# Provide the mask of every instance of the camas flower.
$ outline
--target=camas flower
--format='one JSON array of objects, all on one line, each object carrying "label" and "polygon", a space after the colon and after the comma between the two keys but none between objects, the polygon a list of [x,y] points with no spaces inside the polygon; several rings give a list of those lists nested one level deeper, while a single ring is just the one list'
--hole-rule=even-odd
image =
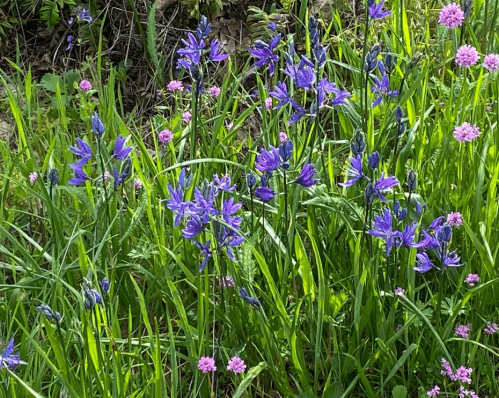
[{"label": "camas flower", "polygon": [[201,357],[199,361],[198,362],[198,369],[202,371],[204,373],[213,372],[217,370],[214,359],[210,357]]},{"label": "camas flower", "polygon": [[479,55],[477,51],[473,46],[469,45],[463,45],[457,50],[456,57],[456,62],[459,66],[464,67],[469,67],[477,63],[479,58]]},{"label": "camas flower", "polygon": [[427,272],[434,267],[434,265],[429,258],[426,252],[421,252],[416,255],[416,257],[417,265],[413,267],[414,270],[420,273],[425,273]]},{"label": "camas flower", "polygon": [[371,91],[379,96],[372,105],[373,108],[377,106],[382,102],[383,96],[390,96],[395,97],[399,94],[398,90],[389,90],[390,82],[388,75],[387,75],[383,64],[380,61],[379,68],[381,72],[382,78],[380,79],[375,75],[374,80],[375,85],[371,87]]},{"label": "camas flower", "polygon": [[297,86],[306,90],[313,88],[316,80],[316,75],[314,69],[314,65],[307,57],[303,55],[298,65],[296,67],[294,64],[287,62],[286,68],[284,72],[290,77]]},{"label": "camas flower", "polygon": [[227,370],[231,371],[237,374],[238,373],[242,373],[246,370],[246,366],[244,362],[241,358],[237,357],[232,357],[229,361],[228,363]]},{"label": "camas flower", "polygon": [[384,177],[384,173],[382,173],[379,179],[374,185],[375,192],[381,201],[386,203],[387,201],[383,194],[384,191],[390,189],[395,186],[399,184],[399,182],[394,176]]},{"label": "camas flower", "polygon": [[73,178],[67,182],[70,185],[75,185],[75,186],[83,184],[85,181],[90,179],[82,169],[82,166],[77,164],[71,164],[70,166],[73,170],[75,174]]},{"label": "camas flower", "polygon": [[201,255],[203,259],[198,272],[202,272],[206,266],[208,262],[208,261],[212,256],[212,251],[210,250],[211,240],[207,240],[206,244],[202,244],[194,240],[193,239],[193,243],[198,247],[201,252]]},{"label": "camas flower", "polygon": [[42,304],[39,306],[35,308],[42,313],[49,321],[57,321],[57,322],[61,320],[61,314],[53,310],[52,309],[49,305],[45,304]]},{"label": "camas flower", "polygon": [[271,77],[274,73],[276,64],[279,60],[279,57],[273,52],[277,46],[281,38],[281,34],[279,33],[271,39],[270,43],[268,44],[260,40],[255,41],[254,48],[249,49],[250,54],[258,60],[254,63],[256,67],[264,66],[264,65],[269,67],[269,74]]},{"label": "camas flower", "polygon": [[392,215],[391,211],[386,207],[383,212],[383,216],[377,215],[376,214],[375,219],[373,222],[373,229],[369,230],[368,232],[370,235],[382,238],[386,241],[386,254],[387,258],[390,255],[391,249],[395,242],[395,239],[397,235],[397,231],[393,231],[392,220]]},{"label": "camas flower", "polygon": [[95,111],[91,119],[91,126],[94,133],[98,138],[104,134],[104,128],[103,124],[98,115]]},{"label": "camas flower", "polygon": [[129,155],[133,148],[131,147],[124,147],[124,145],[127,139],[127,137],[123,138],[120,134],[116,140],[114,150],[114,156],[116,159],[123,160]]},{"label": "camas flower", "polygon": [[271,146],[270,147],[269,151],[262,149],[259,155],[257,156],[255,166],[256,169],[262,172],[272,173],[272,171],[278,170],[281,165],[281,162],[278,149]]},{"label": "camas flower", "polygon": [[7,369],[11,370],[15,369],[18,365],[24,365],[27,363],[20,359],[20,355],[14,353],[14,339],[11,339],[8,343],[6,348],[0,356],[0,369],[5,365]]},{"label": "camas flower", "polygon": [[365,176],[362,170],[362,158],[360,154],[355,157],[350,157],[350,166],[346,172],[347,176],[353,177],[343,183],[338,184],[344,187],[348,187],[354,185],[357,181]]},{"label": "camas flower", "polygon": [[464,13],[461,9],[459,5],[455,3],[450,4],[443,7],[440,13],[438,22],[443,25],[448,29],[452,29],[461,25],[464,19]]},{"label": "camas flower", "polygon": [[[193,65],[197,65],[200,63],[202,50],[204,49],[205,44],[203,39],[199,39],[190,32],[187,35],[187,40],[183,39],[181,40],[185,47],[181,49],[177,50],[177,53],[183,57],[183,63],[180,63],[180,66],[186,67],[186,69],[191,69]],[[180,69],[179,64],[178,64],[176,69]]]},{"label": "camas flower", "polygon": [[220,43],[216,40],[212,40],[210,46],[210,50],[209,59],[212,61],[219,62],[225,60],[230,55],[220,51]]},{"label": "camas flower", "polygon": [[490,54],[484,57],[483,65],[488,71],[492,73],[498,71],[499,69],[499,55],[495,54]]},{"label": "camas flower", "polygon": [[245,288],[241,288],[239,294],[239,296],[245,300],[247,302],[253,305],[258,307],[261,305],[258,299],[254,298],[249,296],[248,293]]},{"label": "camas flower", "polygon": [[181,186],[175,189],[170,185],[168,185],[168,189],[170,193],[171,199],[166,199],[167,204],[167,208],[176,213],[174,224],[177,228],[181,220],[181,219],[187,215],[192,205],[192,202],[183,202],[183,190]]},{"label": "camas flower", "polygon": [[87,163],[87,162],[92,156],[91,147],[79,138],[77,138],[77,145],[75,146],[71,146],[69,147],[72,152],[77,156],[81,157],[80,161],[79,161],[75,164],[78,166],[82,166]]},{"label": "camas flower", "polygon": [[387,10],[383,11],[382,9],[384,4],[383,0],[378,3],[373,2],[375,1],[370,1],[372,4],[369,9],[369,16],[373,19],[381,19],[386,17],[391,14],[391,10]]},{"label": "camas flower", "polygon": [[319,180],[312,177],[317,173],[317,172],[313,164],[309,163],[304,166],[301,172],[299,177],[295,180],[295,182],[302,186],[307,188],[310,187],[316,183]]},{"label": "camas flower", "polygon": [[217,192],[220,191],[231,193],[236,189],[236,185],[231,185],[231,176],[228,174],[219,178],[217,174],[213,174],[213,180],[215,183],[215,188]]},{"label": "camas flower", "polygon": [[261,186],[255,189],[255,196],[264,202],[268,202],[274,198],[275,194],[275,192],[270,188],[263,186]]}]

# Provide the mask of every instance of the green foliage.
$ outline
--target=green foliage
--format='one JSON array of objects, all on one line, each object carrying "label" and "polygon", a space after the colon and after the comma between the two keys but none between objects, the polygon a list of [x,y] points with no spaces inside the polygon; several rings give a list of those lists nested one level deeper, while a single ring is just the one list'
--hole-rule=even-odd
[{"label": "green foliage", "polygon": [[42,21],[45,22],[48,27],[51,28],[58,24],[61,20],[60,16],[62,9],[66,6],[74,6],[77,4],[72,0],[42,0],[42,5],[40,9],[40,16]]}]

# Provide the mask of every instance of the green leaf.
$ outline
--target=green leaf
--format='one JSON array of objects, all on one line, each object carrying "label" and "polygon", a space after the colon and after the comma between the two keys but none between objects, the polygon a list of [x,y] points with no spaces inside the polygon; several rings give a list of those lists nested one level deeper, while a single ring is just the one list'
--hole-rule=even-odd
[{"label": "green leaf", "polygon": [[404,386],[398,385],[392,389],[392,397],[395,398],[406,398],[407,396],[407,388]]},{"label": "green leaf", "polygon": [[261,361],[258,365],[250,369],[245,377],[239,385],[239,386],[236,391],[232,397],[233,398],[237,398],[241,397],[253,380],[261,371],[267,367],[267,363]]}]

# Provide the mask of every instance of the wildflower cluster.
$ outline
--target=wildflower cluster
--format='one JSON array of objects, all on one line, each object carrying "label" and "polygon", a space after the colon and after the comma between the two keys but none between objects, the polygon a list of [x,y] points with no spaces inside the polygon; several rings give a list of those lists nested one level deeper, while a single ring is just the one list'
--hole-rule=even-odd
[{"label": "wildflower cluster", "polygon": [[[440,372],[442,376],[448,377],[451,381],[463,383],[468,385],[472,383],[471,375],[474,369],[461,366],[454,372],[448,361],[443,358],[442,357],[441,362],[442,368]],[[466,389],[466,387],[461,384],[457,392],[459,398],[463,398],[467,397],[472,398],[479,398],[475,391]],[[440,388],[437,384],[433,389],[427,392],[428,397],[437,397],[440,393]]]},{"label": "wildflower cluster", "polygon": [[[235,356],[230,359],[226,369],[236,374],[245,372],[246,367],[245,361],[239,357]],[[204,373],[215,372],[217,369],[214,358],[210,357],[201,357],[198,362],[198,369]]]},{"label": "wildflower cluster", "polygon": [[217,250],[224,250],[232,261],[236,260],[232,249],[239,246],[244,240],[243,234],[240,230],[242,218],[235,215],[242,207],[242,203],[236,203],[233,198],[226,200],[220,200],[217,204],[217,198],[222,197],[221,192],[232,193],[236,187],[232,185],[230,175],[219,177],[213,174],[213,182],[206,180],[200,186],[194,189],[194,200],[189,201],[185,200],[185,191],[191,183],[192,176],[186,178],[185,169],[182,169],[179,176],[177,188],[167,185],[171,198],[166,200],[168,208],[175,213],[174,225],[179,226],[182,220],[184,224],[183,233],[184,238],[192,240],[193,244],[197,246],[201,252],[202,261],[199,270],[203,271],[212,255],[211,245],[212,241],[208,239],[205,244],[193,239],[203,232],[207,232],[207,226],[211,225],[211,230]]},{"label": "wildflower cluster", "polygon": [[[119,135],[116,139],[112,156],[114,160],[118,160],[123,161],[120,172],[116,167],[112,168],[114,180],[114,189],[123,184],[129,177],[131,173],[131,163],[129,156],[133,148],[125,146],[127,139]],[[90,145],[78,137],[76,146],[70,146],[71,151],[80,159],[76,163],[70,164],[70,168],[74,171],[74,175],[72,179],[68,181],[68,185],[80,185],[91,179],[85,172],[83,168],[93,156]],[[104,126],[97,113],[94,113],[91,120],[92,129],[97,140],[97,147],[100,151],[102,137],[104,133]],[[102,177],[104,182],[109,179],[106,175],[107,170],[102,170]]]}]

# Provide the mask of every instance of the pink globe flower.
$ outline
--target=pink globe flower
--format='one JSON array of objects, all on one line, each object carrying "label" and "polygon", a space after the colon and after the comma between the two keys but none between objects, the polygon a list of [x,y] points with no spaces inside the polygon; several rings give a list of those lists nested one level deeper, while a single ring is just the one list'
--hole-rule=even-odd
[{"label": "pink globe flower", "polygon": [[38,178],[38,174],[35,172],[29,174],[29,179],[30,183],[34,183]]},{"label": "pink globe flower", "polygon": [[462,143],[466,142],[471,141],[477,138],[481,133],[476,125],[472,125],[466,122],[462,124],[462,125],[455,128],[454,133],[456,140]]},{"label": "pink globe flower", "polygon": [[286,133],[284,132],[280,132],[279,135],[280,142],[283,143],[287,141],[288,139],[288,137]]},{"label": "pink globe flower", "polygon": [[223,289],[231,288],[235,286],[235,283],[232,276],[228,275],[221,279],[221,285]]},{"label": "pink globe flower", "polygon": [[464,19],[464,13],[461,9],[459,5],[455,3],[452,3],[443,7],[440,13],[438,22],[443,25],[448,29],[452,29],[461,25]]},{"label": "pink globe flower", "polygon": [[447,218],[447,222],[450,226],[454,226],[457,227],[461,225],[463,221],[461,213],[457,212],[452,212],[448,214]]},{"label": "pink globe flower", "polygon": [[438,385],[434,385],[436,386],[431,390],[427,391],[427,393],[428,397],[432,398],[438,396],[440,393],[440,389]]},{"label": "pink globe flower", "polygon": [[110,181],[110,175],[109,171],[105,170],[103,177],[104,181],[106,181],[106,182]]},{"label": "pink globe flower", "polygon": [[480,282],[480,277],[476,274],[470,274],[469,273],[464,281],[466,283],[470,286],[473,287],[477,284],[476,283]]},{"label": "pink globe flower", "polygon": [[191,119],[192,115],[190,111],[187,111],[182,114],[182,118],[185,123],[189,123],[189,122]]},{"label": "pink globe flower", "polygon": [[397,287],[394,292],[394,294],[395,296],[400,295],[405,295],[406,293],[405,289],[404,289],[401,287]]},{"label": "pink globe flower", "polygon": [[86,92],[92,89],[92,84],[87,80],[82,80],[79,84],[80,89],[85,92]]},{"label": "pink globe flower", "polygon": [[173,91],[177,90],[182,91],[183,89],[183,84],[181,81],[173,80],[174,81],[170,81],[167,87],[167,88],[169,91]]},{"label": "pink globe flower", "polygon": [[136,181],[135,179],[134,185],[136,189],[138,189],[143,188],[143,184],[141,180],[137,179]]},{"label": "pink globe flower", "polygon": [[499,326],[495,323],[488,322],[486,327],[484,328],[484,332],[487,334],[491,335],[497,333],[499,329]]},{"label": "pink globe flower", "polygon": [[473,46],[467,45],[463,45],[457,50],[456,57],[456,62],[459,66],[464,67],[469,67],[477,63],[479,59],[479,55],[477,51]]},{"label": "pink globe flower", "polygon": [[170,143],[173,137],[173,135],[171,131],[169,130],[164,130],[159,133],[158,138],[161,143],[166,143],[166,144]]},{"label": "pink globe flower", "polygon": [[198,369],[202,371],[203,371],[203,373],[213,372],[217,370],[214,359],[210,357],[201,357],[198,362]]},{"label": "pink globe flower", "polygon": [[221,91],[219,87],[215,86],[213,86],[208,89],[208,93],[212,96],[216,98],[220,95]]},{"label": "pink globe flower", "polygon": [[499,69],[499,55],[495,54],[490,54],[484,57],[483,67],[485,67],[488,71],[492,73],[498,71]]},{"label": "pink globe flower", "polygon": [[267,110],[270,110],[272,107],[272,97],[267,97],[269,98],[265,99],[265,106]]},{"label": "pink globe flower", "polygon": [[246,365],[242,359],[238,357],[234,357],[230,359],[228,363],[227,370],[231,371],[237,374],[237,373],[241,373],[245,371],[246,367]]},{"label": "pink globe flower", "polygon": [[454,336],[459,337],[463,337],[461,338],[467,339],[469,338],[469,334],[471,330],[471,324],[466,324],[468,325],[458,325],[455,330],[454,335]]}]

